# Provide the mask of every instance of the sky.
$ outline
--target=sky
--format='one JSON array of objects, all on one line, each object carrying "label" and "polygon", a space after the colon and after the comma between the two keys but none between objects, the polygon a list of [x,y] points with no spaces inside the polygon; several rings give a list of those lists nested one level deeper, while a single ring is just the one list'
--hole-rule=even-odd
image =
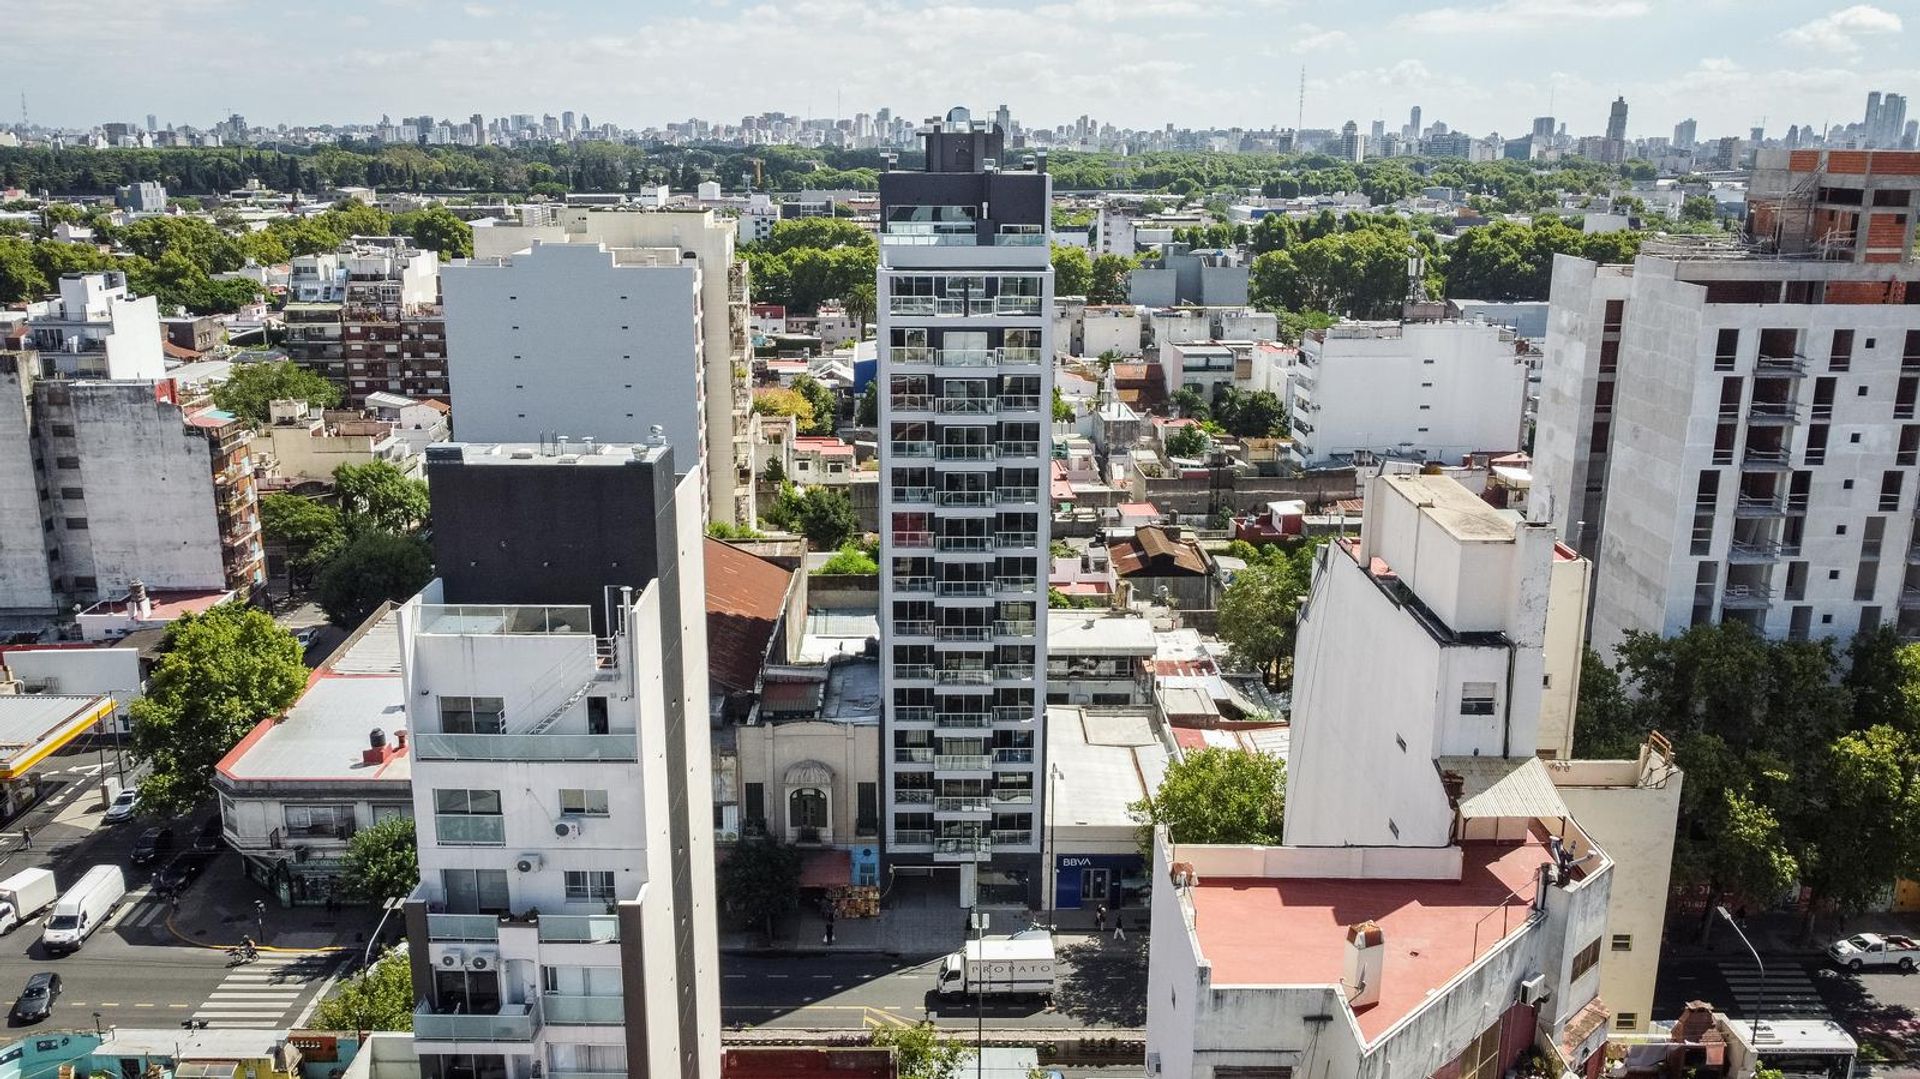
[{"label": "sky", "polygon": [[1870,88],[1920,95],[1920,0],[1264,0],[458,0],[338,0],[316,5],[263,0],[87,0],[84,30],[73,21],[75,0],[6,0],[0,21],[12,43],[0,75],[0,119],[11,122],[22,91],[33,122],[78,127],[113,120],[206,126],[237,110],[255,125],[375,122],[382,116],[574,112],[635,129],[698,117],[725,123],[770,110],[821,118],[889,107],[916,120],[964,103],[979,114],[1004,102],[1029,127],[1069,123],[1082,114],[1123,127],[1293,127],[1305,70],[1307,127],[1384,119],[1396,131],[1417,103],[1424,117],[1477,135],[1525,133],[1535,115],[1556,115],[1574,135],[1601,133],[1616,94],[1629,101],[1629,136],[1668,135],[1677,121],[1697,117],[1700,137],[1859,121]]}]

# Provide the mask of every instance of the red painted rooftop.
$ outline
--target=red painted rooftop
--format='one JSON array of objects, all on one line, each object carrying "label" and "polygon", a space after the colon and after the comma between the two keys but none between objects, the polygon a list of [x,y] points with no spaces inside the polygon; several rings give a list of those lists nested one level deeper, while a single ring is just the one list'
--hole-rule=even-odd
[{"label": "red painted rooftop", "polygon": [[1345,880],[1205,877],[1190,891],[1201,952],[1212,965],[1212,985],[1326,985],[1342,978],[1347,926],[1370,919],[1384,929],[1386,950],[1381,1000],[1355,1013],[1364,1038],[1372,1042],[1492,946],[1506,932],[1515,931],[1524,923],[1539,867],[1549,856],[1544,839],[1515,844],[1466,843],[1461,881]]}]

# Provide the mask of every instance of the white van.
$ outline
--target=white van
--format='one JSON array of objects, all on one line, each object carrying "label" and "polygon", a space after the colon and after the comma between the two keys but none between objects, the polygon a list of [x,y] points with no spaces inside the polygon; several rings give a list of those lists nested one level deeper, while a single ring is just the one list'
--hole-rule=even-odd
[{"label": "white van", "polygon": [[125,875],[117,865],[98,865],[89,869],[85,875],[56,901],[43,929],[42,944],[49,952],[58,953],[77,951],[88,937],[102,926],[126,893]]}]

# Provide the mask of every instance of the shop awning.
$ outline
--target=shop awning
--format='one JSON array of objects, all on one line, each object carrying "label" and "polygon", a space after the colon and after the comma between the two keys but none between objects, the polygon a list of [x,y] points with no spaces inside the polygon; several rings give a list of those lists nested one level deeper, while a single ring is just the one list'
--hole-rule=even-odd
[{"label": "shop awning", "polygon": [[802,889],[824,889],[847,886],[852,882],[850,851],[842,849],[829,849],[809,852],[805,855],[799,885]]}]

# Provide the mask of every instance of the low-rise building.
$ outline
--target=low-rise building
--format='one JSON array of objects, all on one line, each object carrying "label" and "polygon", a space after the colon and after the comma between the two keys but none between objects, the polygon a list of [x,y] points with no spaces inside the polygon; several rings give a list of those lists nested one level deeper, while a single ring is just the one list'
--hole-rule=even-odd
[{"label": "low-rise building", "polygon": [[1212,612],[1217,608],[1221,587],[1211,556],[1191,537],[1158,525],[1137,526],[1131,536],[1115,536],[1107,545],[1117,580],[1125,587],[1129,600],[1172,606],[1181,613]]},{"label": "low-rise building", "polygon": [[1148,709],[1109,711],[1050,705],[1048,709],[1047,779],[1053,819],[1044,842],[1050,877],[1046,890],[1049,907],[1056,911],[1080,911],[1088,915],[1105,906],[1111,921],[1135,925],[1149,901],[1151,891],[1139,840],[1139,825],[1130,807],[1157,792],[1174,752],[1174,745]]},{"label": "low-rise building", "polygon": [[1153,695],[1152,661],[1157,648],[1151,620],[1133,613],[1092,610],[1060,610],[1053,613],[1048,622],[1047,704],[1051,705],[1124,706],[1150,703]]},{"label": "low-rise building", "polygon": [[62,274],[57,297],[27,306],[27,347],[38,351],[50,373],[76,378],[151,379],[162,377],[166,368],[156,299],[134,295],[122,271]]},{"label": "low-rise building", "polygon": [[270,402],[270,422],[256,434],[268,459],[266,465],[273,474],[285,479],[328,480],[340,465],[364,465],[376,460],[390,463],[407,477],[418,478],[422,470],[422,458],[401,435],[395,423],[351,410],[311,410],[305,401],[282,400]]}]

